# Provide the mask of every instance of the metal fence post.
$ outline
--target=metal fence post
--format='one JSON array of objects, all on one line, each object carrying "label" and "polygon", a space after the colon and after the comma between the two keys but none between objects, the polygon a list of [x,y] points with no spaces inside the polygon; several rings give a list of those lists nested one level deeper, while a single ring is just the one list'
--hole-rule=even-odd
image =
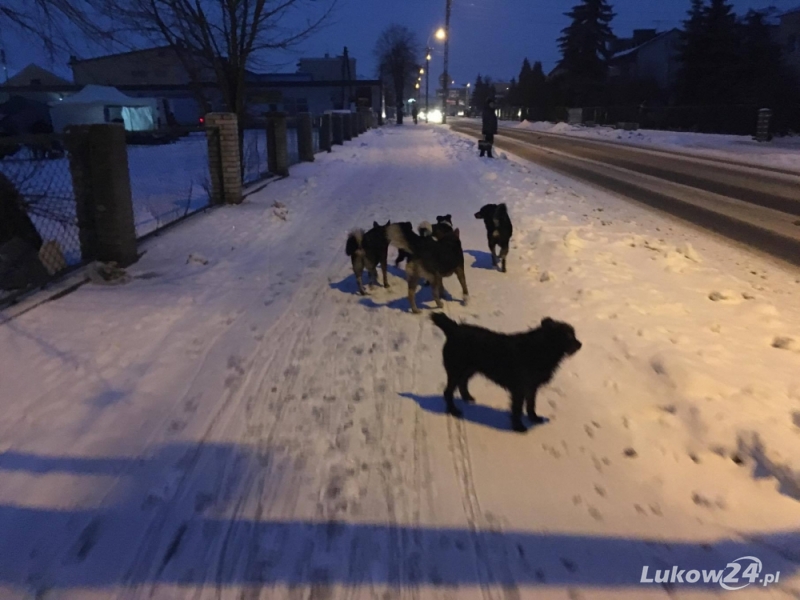
[{"label": "metal fence post", "polygon": [[344,141],[348,141],[352,140],[352,113],[342,113],[343,131],[343,137]]},{"label": "metal fence post", "polygon": [[242,176],[238,119],[234,113],[208,113],[205,118],[208,146],[209,165],[210,171],[212,203],[240,204],[243,200],[242,189]]},{"label": "metal fence post", "polygon": [[759,109],[758,116],[756,137],[756,141],[762,142],[766,142],[770,140],[770,123],[772,114],[771,110],[767,108]]},{"label": "metal fence post", "polygon": [[75,196],[81,251],[84,260],[97,260],[105,262],[114,262],[121,266],[128,266],[138,259],[125,130],[120,124],[100,124],[74,127],[68,129],[67,142],[70,156],[69,160]]},{"label": "metal fence post", "polygon": [[327,113],[322,115],[321,120],[321,124],[319,134],[319,139],[320,151],[331,152],[332,148],[332,118],[331,114]]},{"label": "metal fence post", "polygon": [[298,152],[300,161],[305,162],[314,162],[313,132],[313,127],[312,118],[310,113],[299,113],[297,117]]},{"label": "metal fence post", "polygon": [[269,171],[274,174],[280,176],[289,176],[289,162],[287,138],[287,115],[283,112],[272,112],[267,114],[267,152]]}]

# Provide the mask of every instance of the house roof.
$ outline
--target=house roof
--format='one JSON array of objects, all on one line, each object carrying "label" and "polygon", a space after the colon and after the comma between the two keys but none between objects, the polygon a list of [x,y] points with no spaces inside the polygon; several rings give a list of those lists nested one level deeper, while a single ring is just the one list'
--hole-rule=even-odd
[{"label": "house roof", "polygon": [[32,63],[22,69],[8,80],[5,86],[19,86],[28,85],[31,80],[36,79],[40,80],[40,85],[61,85],[70,84],[71,82],[58,76],[50,71]]},{"label": "house roof", "polygon": [[635,54],[640,50],[653,43],[666,37],[671,35],[680,34],[680,30],[676,28],[672,29],[661,33],[639,45],[624,51],[617,53],[611,57],[611,61]]},{"label": "house roof", "polygon": [[160,46],[142,49],[133,50],[105,55],[101,56],[83,59],[79,59],[74,56],[70,57],[69,65],[71,65],[97,61],[125,56],[150,53],[156,51],[164,51],[172,48],[168,44],[163,46]]}]

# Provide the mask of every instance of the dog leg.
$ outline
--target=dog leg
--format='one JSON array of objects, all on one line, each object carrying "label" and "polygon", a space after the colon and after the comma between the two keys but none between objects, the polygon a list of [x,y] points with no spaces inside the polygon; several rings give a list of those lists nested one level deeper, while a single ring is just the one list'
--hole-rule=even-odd
[{"label": "dog leg", "polygon": [[456,275],[460,283],[462,288],[463,300],[463,305],[466,306],[469,301],[469,294],[463,265],[456,269]]},{"label": "dog leg", "polygon": [[453,393],[456,387],[454,380],[448,375],[448,382],[443,394],[445,400],[448,413],[459,418],[463,416],[463,412],[457,408],[454,402]]},{"label": "dog leg", "polygon": [[363,296],[367,294],[362,282],[362,270],[354,270],[354,272],[358,288],[358,293]]},{"label": "dog leg", "polygon": [[383,284],[384,288],[388,289],[390,287],[388,282],[387,275],[387,267],[388,257],[385,257],[382,263],[381,264],[383,280]]},{"label": "dog leg", "polygon": [[525,398],[524,395],[518,392],[514,392],[511,399],[512,403],[511,410],[511,419],[512,429],[517,432],[523,433],[527,431],[527,429],[522,420],[522,411]]},{"label": "dog leg", "polygon": [[408,282],[408,299],[410,306],[411,310],[414,314],[418,314],[421,312],[416,303],[415,296],[418,280],[418,276],[410,272],[407,272]]},{"label": "dog leg", "polygon": [[369,274],[370,286],[373,287],[378,285],[378,281],[377,268],[373,267],[369,272]]},{"label": "dog leg", "polygon": [[509,247],[501,247],[499,255],[499,259],[501,263],[501,267],[500,268],[501,272],[506,273],[506,258],[509,252]]},{"label": "dog leg", "polygon": [[474,397],[470,393],[468,389],[468,379],[464,379],[463,382],[458,385],[458,389],[461,397],[463,401],[469,404],[474,404],[476,401]]},{"label": "dog leg", "polygon": [[442,286],[443,288],[441,275],[436,275],[433,282],[432,287],[433,295],[437,308],[443,308],[443,303],[441,298]]},{"label": "dog leg", "polygon": [[535,406],[536,404],[536,400],[537,390],[535,389],[531,392],[529,392],[526,398],[526,409],[527,415],[533,424],[541,424],[545,422],[544,418],[538,415],[537,415]]},{"label": "dog leg", "polygon": [[405,251],[399,249],[397,257],[395,261],[395,267],[398,267],[401,262],[407,258]]}]

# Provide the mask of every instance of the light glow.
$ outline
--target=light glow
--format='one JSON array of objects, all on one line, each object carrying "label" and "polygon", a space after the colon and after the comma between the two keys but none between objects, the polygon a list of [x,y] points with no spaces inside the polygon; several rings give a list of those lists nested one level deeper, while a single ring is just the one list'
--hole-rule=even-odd
[{"label": "light glow", "polygon": [[435,35],[436,39],[440,41],[444,41],[446,39],[447,35],[447,34],[444,28],[440,28],[436,31]]}]

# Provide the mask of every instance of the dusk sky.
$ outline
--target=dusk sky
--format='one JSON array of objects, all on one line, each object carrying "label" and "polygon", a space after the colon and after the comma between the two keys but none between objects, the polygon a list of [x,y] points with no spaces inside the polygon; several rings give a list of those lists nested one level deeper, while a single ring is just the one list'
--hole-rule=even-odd
[{"label": "dusk sky", "polygon": [[[571,0],[453,0],[453,13],[451,27],[451,76],[459,85],[474,80],[478,73],[491,76],[496,80],[509,79],[517,74],[523,58],[543,61],[546,70],[551,68],[559,58],[556,43],[560,30],[569,23],[564,14],[575,2]],[[383,28],[392,23],[404,24],[415,31],[423,48],[431,33],[444,22],[445,0],[341,0],[333,21],[321,32],[305,43],[290,57],[274,57],[273,71],[293,71],[296,57],[340,53],[344,45],[348,46],[351,56],[356,58],[359,78],[372,78],[375,74],[375,62],[372,52],[376,39]],[[681,25],[691,0],[615,0],[612,4],[617,15],[613,23],[615,34],[624,37],[636,28],[654,28],[662,30]],[[0,41],[6,48],[10,74],[14,73],[30,62],[36,62],[63,75],[70,76],[65,56],[52,63],[43,51],[24,46],[17,34],[4,30]],[[800,6],[800,0],[732,0],[738,12],[743,13],[748,9],[774,6],[783,11]],[[442,50],[440,44],[431,39],[435,51],[432,74],[437,77],[442,71]]]}]

